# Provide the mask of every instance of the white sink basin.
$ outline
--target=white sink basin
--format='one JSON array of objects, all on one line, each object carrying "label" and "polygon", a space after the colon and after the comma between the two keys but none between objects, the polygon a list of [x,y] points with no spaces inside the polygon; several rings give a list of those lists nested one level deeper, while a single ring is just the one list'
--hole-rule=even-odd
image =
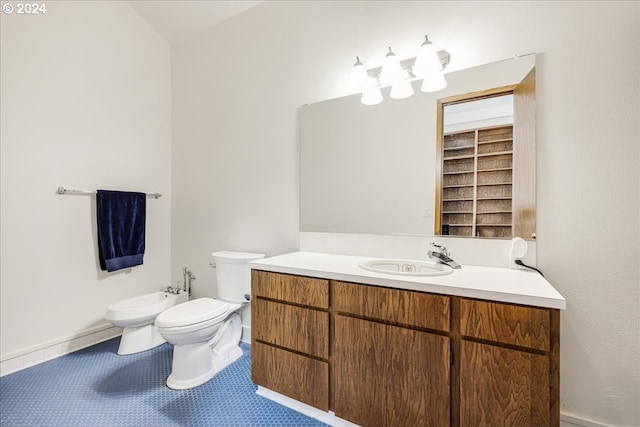
[{"label": "white sink basin", "polygon": [[372,260],[365,260],[359,263],[359,267],[369,271],[387,274],[407,276],[435,276],[451,274],[453,269],[446,265],[430,261],[399,259],[374,259]]}]

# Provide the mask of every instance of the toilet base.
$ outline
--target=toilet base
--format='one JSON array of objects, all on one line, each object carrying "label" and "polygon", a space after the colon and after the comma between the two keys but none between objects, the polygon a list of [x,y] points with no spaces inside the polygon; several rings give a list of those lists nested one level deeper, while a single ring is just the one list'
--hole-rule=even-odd
[{"label": "toilet base", "polygon": [[[244,354],[238,345],[234,351],[230,352],[223,358],[212,359],[211,355],[208,356],[211,361],[207,371],[191,378],[181,377],[174,372],[168,377],[166,383],[169,388],[179,390],[194,388],[207,382],[213,378],[216,374],[226,367],[240,358]],[[174,348],[174,358],[176,356]]]},{"label": "toilet base", "polygon": [[175,345],[173,354],[172,371],[166,382],[167,386],[172,389],[180,390],[194,388],[207,382],[223,369],[240,358],[244,354],[239,346],[242,330],[240,315],[235,312],[223,323],[214,337],[208,342],[184,345]]},{"label": "toilet base", "polygon": [[154,324],[145,325],[136,327],[124,327],[117,354],[122,355],[128,355],[152,349],[166,342],[166,341],[160,334],[157,328]]}]

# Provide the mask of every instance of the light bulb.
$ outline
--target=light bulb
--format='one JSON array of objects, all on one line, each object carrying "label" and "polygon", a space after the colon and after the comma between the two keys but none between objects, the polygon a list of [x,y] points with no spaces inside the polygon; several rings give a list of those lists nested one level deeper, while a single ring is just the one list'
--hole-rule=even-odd
[{"label": "light bulb", "polygon": [[365,89],[362,94],[361,103],[365,105],[375,105],[381,103],[383,99],[379,85],[374,87],[370,87]]},{"label": "light bulb", "polygon": [[369,77],[366,69],[362,62],[359,59],[359,57],[356,57],[357,60],[353,67],[351,75],[350,84],[350,88],[354,91],[360,92],[367,87]]},{"label": "light bulb", "polygon": [[427,73],[424,77],[421,87],[422,92],[436,92],[444,89],[447,85],[446,79],[441,71],[434,71],[436,72]]},{"label": "light bulb", "polygon": [[412,69],[413,73],[416,77],[423,77],[427,74],[436,71],[442,71],[442,65],[439,59],[434,45],[429,41],[428,36],[425,36],[425,41],[421,46]]},{"label": "light bulb", "polygon": [[385,57],[382,68],[379,78],[380,82],[383,86],[391,85],[393,84],[402,78],[402,69],[399,60],[393,52],[389,46],[389,51]]},{"label": "light bulb", "polygon": [[393,84],[390,93],[390,97],[393,99],[401,99],[406,98],[414,94],[413,88],[409,80],[402,80]]}]

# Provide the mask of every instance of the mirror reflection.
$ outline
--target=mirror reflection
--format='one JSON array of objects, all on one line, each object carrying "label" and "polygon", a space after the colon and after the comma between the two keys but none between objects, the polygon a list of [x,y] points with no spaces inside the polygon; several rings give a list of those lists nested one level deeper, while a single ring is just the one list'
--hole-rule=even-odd
[{"label": "mirror reflection", "polygon": [[440,178],[437,182],[441,200],[440,225],[436,227],[436,233],[444,235],[488,237],[512,237],[513,133],[513,93],[508,92],[489,97],[473,98],[443,105],[443,130],[440,141],[442,173]]},{"label": "mirror reflection", "polygon": [[[374,106],[366,106],[360,103],[360,95],[354,95],[307,105],[300,107],[301,156],[300,231],[376,234],[432,235],[442,233],[443,220],[442,157],[442,138],[457,129],[449,122],[445,131],[442,123],[444,107],[461,110],[460,99],[492,90],[516,87],[535,66],[535,54],[446,74],[449,87],[438,93],[424,93],[419,90],[420,81],[413,82],[416,95],[400,100],[388,99],[388,88],[383,90],[384,102]],[[471,231],[465,235],[471,237],[483,234]],[[514,179],[513,188],[515,193],[518,186]],[[446,220],[451,235],[451,221]],[[519,214],[514,211],[511,218],[516,218]],[[484,98],[496,98],[495,94]],[[512,237],[505,234],[496,237]],[[513,228],[509,233],[516,234]]]}]

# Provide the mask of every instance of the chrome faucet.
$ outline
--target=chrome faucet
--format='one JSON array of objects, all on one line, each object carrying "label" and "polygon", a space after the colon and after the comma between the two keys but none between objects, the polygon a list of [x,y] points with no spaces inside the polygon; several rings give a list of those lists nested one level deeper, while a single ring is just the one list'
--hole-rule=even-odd
[{"label": "chrome faucet", "polygon": [[177,286],[177,287],[168,286],[165,290],[165,292],[178,295],[180,291],[179,286],[179,282]]},{"label": "chrome faucet", "polygon": [[430,245],[439,250],[435,251],[428,251],[427,254],[430,258],[435,259],[439,262],[449,266],[454,269],[461,269],[461,266],[451,258],[449,252],[445,246],[438,245],[432,242],[431,241]]}]

